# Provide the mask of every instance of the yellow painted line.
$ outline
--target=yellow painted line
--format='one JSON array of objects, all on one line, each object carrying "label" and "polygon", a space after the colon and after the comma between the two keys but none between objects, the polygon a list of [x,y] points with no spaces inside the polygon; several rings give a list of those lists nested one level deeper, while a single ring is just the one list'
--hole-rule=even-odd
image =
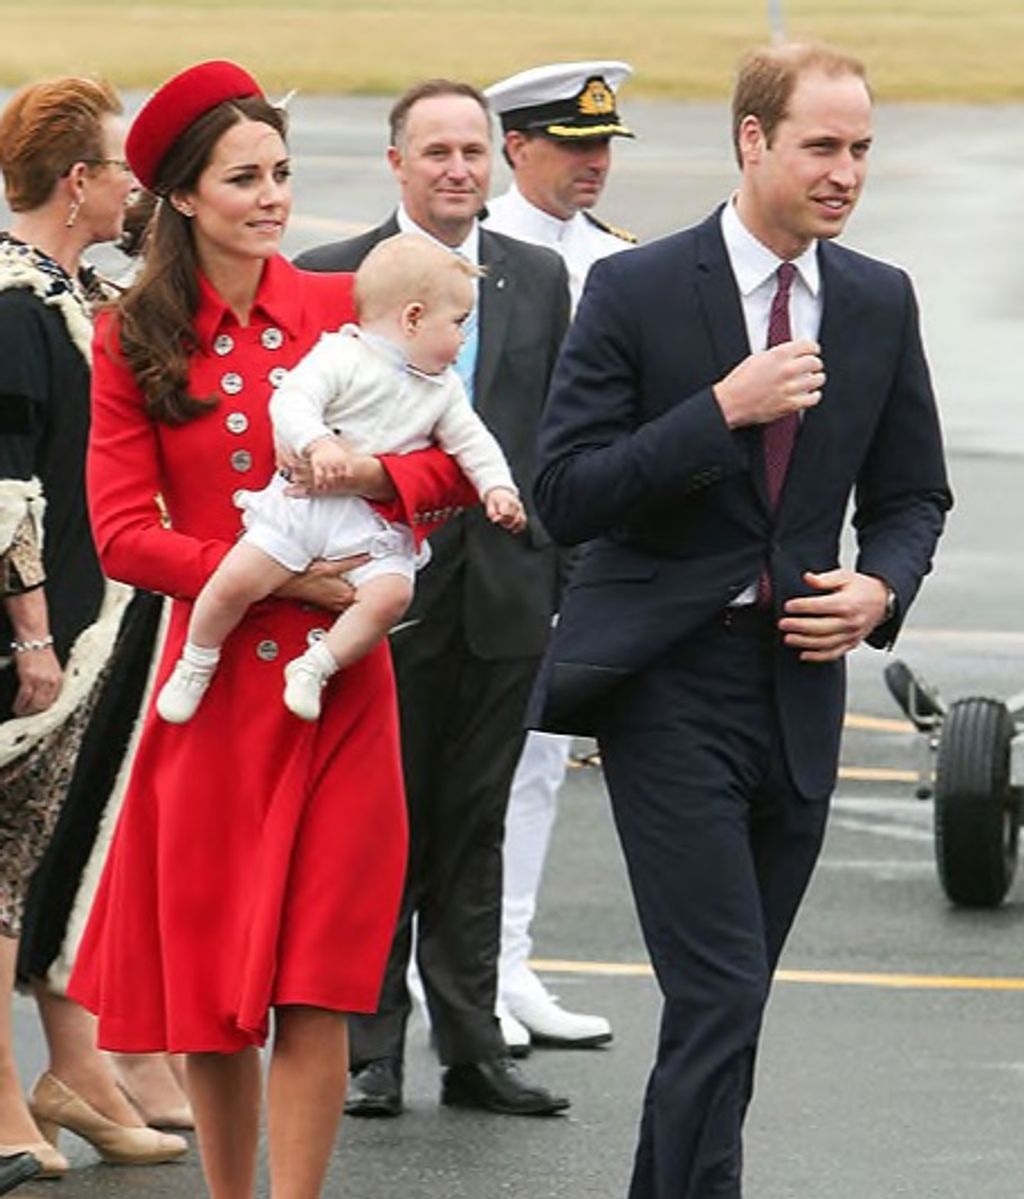
[{"label": "yellow painted line", "polygon": [[[919,781],[919,773],[915,771],[895,768],[840,766],[838,773],[839,779],[845,781],[915,783]],[[583,759],[570,758],[569,766],[575,768],[600,767],[600,757],[596,754],[589,754]]]},{"label": "yellow painted line", "polygon": [[886,718],[854,713],[847,713],[844,720],[844,727],[854,730],[863,731],[873,731],[899,733],[910,733],[915,731],[914,727],[909,721],[895,718]]},{"label": "yellow painted line", "polygon": [[[776,972],[775,981],[783,983],[828,986],[867,987],[907,990],[933,990],[1024,991],[1024,977],[995,977],[903,974],[896,973],[820,971],[781,969]],[[611,963],[546,959],[537,959],[530,962],[531,967],[542,973],[569,974],[615,977],[653,977],[653,971],[648,963]]]},{"label": "yellow painted line", "polygon": [[852,767],[839,767],[838,776],[841,780],[851,781],[916,783],[920,778],[917,771],[887,768]]}]

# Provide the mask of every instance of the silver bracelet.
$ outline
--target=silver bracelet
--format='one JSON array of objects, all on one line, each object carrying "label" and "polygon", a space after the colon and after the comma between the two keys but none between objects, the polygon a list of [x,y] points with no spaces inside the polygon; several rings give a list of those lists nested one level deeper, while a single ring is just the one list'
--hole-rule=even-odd
[{"label": "silver bracelet", "polygon": [[10,641],[10,649],[16,654],[42,650],[51,647],[54,643],[54,639],[52,635],[48,635],[44,637],[36,639],[14,640]]}]

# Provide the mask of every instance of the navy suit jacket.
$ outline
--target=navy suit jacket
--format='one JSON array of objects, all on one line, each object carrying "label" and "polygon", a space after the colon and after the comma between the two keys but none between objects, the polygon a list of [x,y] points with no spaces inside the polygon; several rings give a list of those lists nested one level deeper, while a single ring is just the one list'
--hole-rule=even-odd
[{"label": "navy suit jacket", "polygon": [[[630,674],[655,666],[663,652],[719,612],[769,565],[776,602],[810,592],[801,574],[839,566],[840,536],[851,495],[858,546],[856,569],[883,578],[897,593],[898,614],[868,638],[874,645],[890,645],[929,565],[950,504],[940,432],[911,283],[902,271],[829,242],[818,247],[825,302],[819,337],[827,378],[821,403],[804,414],[779,507],[773,515],[766,499],[761,430],[727,428],[711,387],[750,353],[738,292],[715,213],[701,225],[596,264],[556,368],[541,432],[536,500],[547,529],[563,544],[588,543],[569,584],[531,705],[530,724],[550,731],[594,732],[609,693]],[[824,797],[834,785],[845,696],[845,663],[808,664],[780,644],[777,651],[777,703],[790,772],[802,795]]]},{"label": "navy suit jacket", "polygon": [[[568,280],[565,265],[553,251],[480,229],[480,259],[486,273],[480,279],[479,347],[474,378],[474,407],[500,443],[528,508],[529,524],[518,537],[488,522],[479,507],[458,515],[431,535],[432,561],[418,574],[415,595],[406,620],[422,619],[460,571],[465,635],[474,653],[487,660],[540,656],[545,646],[561,580],[561,556],[536,514],[531,499],[536,469],[537,430],[553,367],[569,318]],[[302,253],[295,262],[305,270],[354,271],[376,243],[400,231],[394,217],[363,235]]]}]

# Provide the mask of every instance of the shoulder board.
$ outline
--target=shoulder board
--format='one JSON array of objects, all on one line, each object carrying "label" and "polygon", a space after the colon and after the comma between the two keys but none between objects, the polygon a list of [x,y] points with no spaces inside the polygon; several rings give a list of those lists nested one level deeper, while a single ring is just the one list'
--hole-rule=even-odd
[{"label": "shoulder board", "polygon": [[584,209],[582,213],[585,219],[590,223],[601,230],[631,244],[638,244],[638,238],[627,230],[609,224],[589,211]]}]

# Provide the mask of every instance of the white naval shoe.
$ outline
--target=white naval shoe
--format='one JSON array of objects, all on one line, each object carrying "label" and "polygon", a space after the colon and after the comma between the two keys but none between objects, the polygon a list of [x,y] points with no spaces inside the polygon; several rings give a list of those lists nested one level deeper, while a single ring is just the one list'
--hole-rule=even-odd
[{"label": "white naval shoe", "polygon": [[212,680],[214,667],[196,666],[182,658],[176,663],[171,675],[159,692],[156,702],[156,712],[167,722],[179,724],[188,722],[194,715]]},{"label": "white naval shoe", "polygon": [[519,1059],[528,1056],[531,1050],[531,1036],[529,1031],[520,1021],[515,1018],[501,999],[496,1002],[495,1013],[498,1019],[502,1036],[512,1057]]},{"label": "white naval shoe", "polygon": [[587,1048],[600,1046],[612,1042],[613,1034],[609,1022],[603,1017],[571,1012],[562,1008],[554,997],[542,985],[539,989],[531,988],[529,992],[507,993],[502,997],[510,1013],[528,1032],[533,1044],[557,1047]]}]

